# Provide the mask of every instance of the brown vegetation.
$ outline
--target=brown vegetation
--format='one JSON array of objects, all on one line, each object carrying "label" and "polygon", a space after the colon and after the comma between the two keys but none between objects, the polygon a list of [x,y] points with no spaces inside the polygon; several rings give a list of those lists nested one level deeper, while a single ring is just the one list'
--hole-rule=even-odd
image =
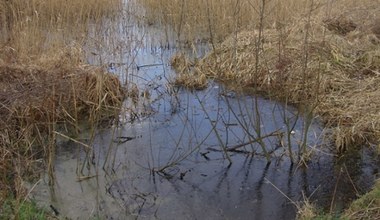
[{"label": "brown vegetation", "polygon": [[[278,0],[242,0],[238,1],[234,0],[193,0],[189,1],[175,0],[140,0],[141,4],[145,6],[146,11],[145,17],[149,24],[169,25],[177,34],[181,40],[187,41],[194,41],[206,38],[214,43],[223,41],[229,34],[247,30],[253,30],[262,25],[266,28],[280,29],[285,27],[292,26],[305,20],[310,11],[310,4],[313,3],[312,13],[313,17],[321,21],[331,21],[331,28],[335,27],[345,32],[345,28],[352,30],[353,27],[359,24],[367,29],[378,17],[378,9],[379,1],[363,0],[362,1],[350,0],[330,1],[332,0],[290,0],[286,1]],[[260,13],[261,6],[264,6],[263,11],[264,17],[261,18]]]},{"label": "brown vegetation", "polygon": [[36,170],[46,167],[50,173],[53,169],[54,152],[57,133],[80,133],[79,123],[86,122],[93,126],[104,120],[108,120],[118,114],[124,96],[122,87],[117,77],[108,73],[101,67],[90,66],[84,63],[84,54],[82,47],[88,38],[88,30],[90,26],[101,25],[103,20],[115,16],[122,1],[112,0],[69,1],[55,0],[48,1],[38,0],[29,1],[13,0],[0,0],[0,77],[0,211],[5,198],[10,197],[18,200],[25,195],[22,182],[27,178],[32,178]]},{"label": "brown vegetation", "polygon": [[[154,15],[158,13],[177,30],[181,23],[193,31],[200,29],[205,34],[210,27],[209,37],[230,35],[218,45],[218,37],[210,40],[213,50],[204,58],[193,65],[193,76],[206,76],[234,85],[242,86],[252,91],[306,108],[321,116],[327,127],[331,129],[336,145],[339,150],[358,145],[369,144],[379,144],[380,132],[380,118],[378,112],[380,108],[380,77],[380,40],[377,33],[380,8],[380,1],[357,1],[345,0],[336,2],[324,1],[295,0],[284,3],[280,1],[207,1],[208,4],[195,0],[186,2],[186,6],[181,12],[181,0],[165,9],[155,10],[161,7],[166,7],[167,1],[163,0],[155,2],[144,0]],[[194,17],[198,17],[203,21],[194,21]],[[176,67],[176,69],[185,69],[190,67]],[[194,36],[190,35],[188,41]],[[153,3],[155,7],[150,7]]]},{"label": "brown vegetation", "polygon": [[[0,95],[0,130],[0,152],[1,157],[0,168],[1,172],[0,181],[1,189],[10,192],[17,198],[23,195],[21,180],[35,171],[39,159],[54,157],[55,131],[72,132],[80,132],[79,127],[81,122],[96,123],[102,120],[107,120],[111,117],[117,116],[118,110],[123,99],[123,92],[118,79],[110,74],[106,73],[101,69],[85,65],[73,66],[71,64],[57,63],[53,69],[30,65],[0,65],[0,84],[1,88]],[[43,167],[48,168],[51,164],[46,160]]]},{"label": "brown vegetation", "polygon": [[322,36],[311,39],[307,52],[309,57],[306,71],[303,64],[304,54],[303,45],[299,43],[302,39],[302,35],[297,35],[296,31],[290,31],[286,37],[287,45],[282,47],[278,47],[281,43],[278,39],[284,40],[284,36],[279,37],[277,32],[269,30],[263,33],[265,43],[260,54],[261,62],[256,73],[254,43],[258,33],[252,32],[240,32],[236,38],[237,43],[234,43],[235,36],[228,39],[224,43],[195,66],[198,71],[214,78],[248,88],[255,88],[255,91],[280,100],[285,100],[294,104],[315,106],[317,114],[321,115],[327,126],[333,129],[336,145],[340,149],[349,146],[367,143],[376,143],[380,135],[379,118],[377,113],[380,106],[380,99],[378,99],[380,80],[378,76],[379,68],[379,49],[377,41],[372,41],[373,36],[359,34],[349,39],[333,33],[327,33],[323,40]]},{"label": "brown vegetation", "polygon": [[[258,27],[260,19],[258,12],[261,0],[245,0],[241,1],[231,0],[193,0],[189,1],[175,0],[141,0],[147,11],[145,16],[149,23],[154,24],[167,24],[177,32],[180,40],[187,41],[207,39],[216,42],[223,41],[225,37],[234,32]],[[291,0],[287,1],[275,0],[267,1],[267,10],[268,14],[264,21],[266,26],[281,26],[293,20],[293,13],[302,11],[307,0]]]},{"label": "brown vegetation", "polygon": [[178,53],[171,58],[171,65],[175,70],[178,74],[175,78],[174,85],[180,86],[184,86],[187,88],[194,90],[201,90],[207,88],[208,84],[206,75],[199,72],[194,69],[194,62],[191,62],[184,54],[180,53]]},{"label": "brown vegetation", "polygon": [[114,17],[120,9],[121,0],[93,0],[85,1],[75,0],[68,2],[60,0],[48,0],[50,1],[38,0],[27,1],[19,0],[0,0],[0,61],[9,62],[28,62],[34,59],[40,59],[42,55],[48,57],[68,46],[80,45],[88,38],[87,33],[89,28],[93,25],[101,24],[104,19],[108,17]]}]

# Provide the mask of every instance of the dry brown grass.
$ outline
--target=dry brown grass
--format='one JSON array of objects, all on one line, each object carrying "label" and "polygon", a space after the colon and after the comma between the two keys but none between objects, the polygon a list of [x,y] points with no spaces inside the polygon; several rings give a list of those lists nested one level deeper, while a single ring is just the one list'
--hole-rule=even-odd
[{"label": "dry brown grass", "polygon": [[[142,0],[141,2],[147,9],[146,18],[150,24],[158,23],[170,25],[181,36],[181,40],[188,41],[206,38],[207,39],[213,38],[214,42],[221,41],[231,32],[257,27],[260,19],[257,12],[261,3],[261,0],[243,0],[239,1],[233,0],[193,0],[189,1],[175,0]],[[302,6],[308,0],[292,0],[286,1],[276,0],[268,1],[268,12],[271,15],[265,18],[265,26],[275,26],[282,25],[291,21],[294,17],[288,16],[296,11],[298,12],[304,9]]]},{"label": "dry brown grass", "polygon": [[178,74],[175,78],[174,83],[174,85],[179,86],[184,86],[192,90],[201,90],[207,88],[208,84],[208,81],[206,75],[194,70],[193,66],[194,68],[195,63],[191,61],[182,53],[178,53],[172,57],[171,60],[171,65],[175,70]]},{"label": "dry brown grass", "polygon": [[[89,27],[100,27],[105,20],[114,18],[121,6],[121,0],[91,0],[87,1],[75,0],[70,1],[54,0],[47,1],[41,0],[24,1],[20,0],[0,0],[0,149],[0,209],[5,198],[10,197],[18,200],[25,195],[22,182],[42,167],[52,171],[56,136],[56,132],[80,132],[79,125],[82,121],[94,126],[100,122],[117,116],[124,96],[122,87],[117,77],[106,72],[103,68],[90,66],[83,62],[84,58],[83,46],[88,39]],[[95,41],[97,37],[103,37],[101,32],[99,36],[91,36]]]},{"label": "dry brown grass", "polygon": [[[310,0],[290,0],[286,1],[278,0],[265,0],[265,16],[261,21],[259,12],[264,0],[258,0],[197,0],[183,1],[181,0],[141,0],[147,11],[145,17],[149,24],[167,24],[180,36],[181,40],[190,41],[206,38],[215,42],[221,42],[231,33],[255,29],[262,23],[265,28],[271,28],[278,29],[296,23],[305,18],[309,10]],[[379,1],[363,0],[364,1],[348,0],[333,1],[329,0],[314,0],[315,9],[312,12],[322,19],[339,18],[345,18],[349,20],[360,15],[361,19],[359,23],[366,24],[378,15],[375,14],[367,14],[365,10],[377,7]]]},{"label": "dry brown grass", "polygon": [[[259,51],[257,47],[261,32],[257,28],[259,24],[259,2],[253,1],[207,1],[212,12],[206,12],[207,5],[196,0],[186,1],[186,6],[181,16],[179,5],[183,1],[175,1],[171,6],[163,9],[169,1],[161,0],[154,3],[146,0],[146,4],[149,8],[153,4],[161,10],[150,9],[152,14],[162,13],[163,20],[172,23],[176,29],[181,22],[192,31],[196,31],[200,24],[208,24],[207,18],[211,16],[213,36],[229,34],[227,38],[219,44],[215,44],[214,50],[191,67],[195,73],[191,76],[207,76],[234,85],[241,86],[280,100],[285,100],[301,106],[310,106],[320,115],[332,132],[338,150],[362,144],[380,144],[380,117],[378,113],[380,106],[380,40],[377,33],[379,23],[380,1],[355,1],[351,0],[333,1],[314,1],[314,8],[310,11],[310,1],[295,0],[285,4],[275,1],[269,1],[261,23],[263,28]],[[230,14],[234,12],[233,2],[241,4],[235,17]],[[191,62],[184,62],[182,67],[175,67],[179,70],[188,69]],[[204,20],[192,21],[194,15]],[[232,22],[238,22],[239,26],[233,26]],[[208,28],[199,28],[200,32]]]},{"label": "dry brown grass", "polygon": [[315,219],[316,215],[317,217],[317,212],[316,207],[307,200],[303,202],[303,203],[297,211],[297,214],[296,219],[299,220],[308,220]]},{"label": "dry brown grass", "polygon": [[67,56],[74,55],[67,51],[51,60],[44,60],[47,65],[17,64],[0,64],[0,126],[1,130],[0,137],[0,168],[1,172],[0,181],[1,189],[13,193],[12,197],[17,198],[24,196],[24,192],[21,183],[24,178],[30,176],[37,168],[41,168],[41,163],[36,161],[44,157],[44,167],[49,168],[52,164],[47,160],[54,157],[54,153],[55,131],[70,132],[80,132],[79,127],[80,123],[85,122],[91,124],[96,124],[111,117],[117,116],[124,96],[122,87],[117,77],[107,73],[103,69],[82,64],[73,64],[73,62],[66,62]]},{"label": "dry brown grass", "polygon": [[30,60],[37,59],[43,54],[47,56],[53,55],[58,51],[67,46],[72,46],[76,43],[81,44],[86,40],[89,27],[100,23],[105,19],[114,17],[121,8],[121,0],[91,0],[87,1],[71,0],[69,3],[61,0],[52,0],[48,1],[42,0],[33,0],[29,1],[17,0],[0,0],[0,28],[1,32],[0,41],[0,61],[9,62],[29,62]]}]

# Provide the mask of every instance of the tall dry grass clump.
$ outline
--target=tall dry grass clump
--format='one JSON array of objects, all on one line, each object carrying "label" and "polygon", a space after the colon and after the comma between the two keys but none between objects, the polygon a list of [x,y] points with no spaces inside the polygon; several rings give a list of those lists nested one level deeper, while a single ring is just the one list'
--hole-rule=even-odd
[{"label": "tall dry grass clump", "polygon": [[[260,1],[256,0],[247,1],[247,0],[238,1],[234,0],[193,0],[189,1],[177,0],[172,1],[164,0],[141,0],[142,4],[147,8],[146,17],[149,23],[156,23],[158,20],[162,24],[168,24],[180,35],[182,40],[193,40],[205,38],[208,39],[212,38],[213,41],[221,41],[230,33],[237,30],[243,30],[249,28],[257,27],[260,19],[257,12]],[[292,0],[286,1],[274,0],[269,2],[268,10],[270,10],[270,15],[265,20],[265,26],[274,26],[289,22],[292,18],[291,13],[300,9],[300,6],[307,0]]]},{"label": "tall dry grass clump", "polygon": [[1,130],[0,137],[0,152],[2,156],[0,164],[1,175],[0,180],[1,189],[12,193],[12,197],[19,198],[25,195],[21,184],[25,177],[31,177],[39,169],[43,168],[52,169],[51,161],[54,157],[54,151],[56,140],[56,132],[75,134],[81,132],[79,128],[81,123],[85,122],[91,126],[117,116],[124,96],[122,87],[117,77],[105,72],[101,68],[93,67],[84,64],[72,66],[71,62],[65,64],[63,56],[61,61],[55,61],[53,66],[23,65],[19,64],[5,65],[0,65],[0,84],[1,88],[0,95],[0,126]]},{"label": "tall dry grass clump", "polygon": [[[101,28],[105,20],[113,19],[121,8],[121,0],[91,0],[87,1],[75,0],[70,1],[56,0],[45,1],[41,0],[22,1],[18,0],[0,0],[0,145],[0,210],[5,199],[10,197],[19,201],[25,194],[23,181],[33,178],[36,171],[46,168],[52,174],[54,167],[55,146],[58,134],[80,133],[80,124],[84,122],[94,127],[105,120],[109,120],[117,116],[124,97],[122,86],[117,77],[107,72],[101,67],[91,66],[82,61],[85,60],[83,47],[89,39],[89,28]],[[100,32],[98,36],[91,35],[91,41],[104,36]]]},{"label": "tall dry grass clump", "polygon": [[[169,23],[177,31],[182,31],[184,38],[187,32],[177,27],[185,27],[197,33],[209,33],[213,49],[205,58],[186,68],[191,68],[193,77],[204,75],[240,87],[286,102],[290,102],[321,116],[327,127],[331,129],[336,146],[340,150],[359,145],[370,144],[380,144],[380,118],[378,112],[380,108],[380,77],[380,44],[379,31],[380,1],[356,1],[352,0],[332,1],[295,0],[286,2],[273,0],[241,1],[172,1],[167,1],[163,0],[154,2],[147,0],[143,3],[148,7],[148,12],[155,15],[159,14],[164,22]],[[218,44],[218,36],[227,36]],[[188,40],[192,40],[194,36],[190,35]],[[181,66],[175,69],[186,69]]]},{"label": "tall dry grass clump", "polygon": [[69,2],[58,0],[45,1],[41,0],[24,1],[20,0],[0,0],[0,29],[3,33],[0,37],[0,48],[1,54],[0,58],[6,62],[20,60],[25,62],[31,59],[37,58],[42,54],[55,54],[57,50],[60,50],[68,45],[73,46],[73,42],[83,43],[87,37],[88,28],[92,25],[99,24],[107,18],[115,17],[120,9],[122,4],[120,0],[91,0],[87,1],[73,0]]},{"label": "tall dry grass clump", "polygon": [[[265,5],[264,12],[265,16],[262,20],[259,13],[263,0],[192,0],[188,1],[184,0],[140,0],[141,4],[146,8],[145,18],[150,25],[156,23],[168,25],[180,36],[181,40],[188,41],[208,39],[216,43],[224,40],[227,35],[244,30],[258,28],[260,24],[267,28],[279,28],[284,27],[297,21],[301,16],[305,14],[309,0],[287,0],[289,1],[275,0],[265,1]],[[351,0],[344,0],[343,4],[337,3],[336,9],[339,10],[338,7],[343,10],[362,4],[357,1]],[[326,13],[330,13],[330,6],[332,6],[334,1],[325,0],[321,1],[316,1],[318,5],[325,5],[324,9]],[[367,3],[372,1],[366,0]]]},{"label": "tall dry grass clump", "polygon": [[[180,32],[183,37],[187,40],[199,34],[210,34],[210,29],[216,38],[222,40],[229,34],[235,31],[257,28],[262,20],[262,25],[266,28],[280,28],[298,21],[304,17],[307,13],[310,0],[291,0],[287,1],[275,0],[209,0],[205,1],[201,0],[192,0],[188,1],[182,0],[141,0],[140,2],[146,9],[145,18],[149,24],[153,24],[157,23],[164,24],[169,24],[175,31]],[[312,13],[319,13],[318,16],[327,17],[335,15],[349,17],[356,14],[366,14],[365,10],[370,6],[376,7],[377,1],[366,0],[362,1],[348,0],[335,1],[329,0],[319,0],[314,2],[315,6]],[[265,17],[261,19],[259,11],[264,1],[265,3],[264,11]]]}]

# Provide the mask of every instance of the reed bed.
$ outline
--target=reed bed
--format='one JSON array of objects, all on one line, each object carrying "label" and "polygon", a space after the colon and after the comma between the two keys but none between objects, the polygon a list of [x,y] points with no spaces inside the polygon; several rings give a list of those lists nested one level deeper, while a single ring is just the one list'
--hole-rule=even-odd
[{"label": "reed bed", "polygon": [[[261,25],[268,28],[280,29],[289,25],[293,25],[306,17],[309,12],[310,0],[291,0],[287,1],[275,0],[209,0],[205,1],[201,0],[193,0],[189,1],[179,0],[142,0],[138,1],[146,8],[145,18],[148,24],[169,25],[177,34],[181,40],[188,42],[192,42],[206,39],[215,43],[224,41],[229,34],[241,31],[257,29]],[[360,15],[363,20],[359,23],[366,24],[378,15],[372,14],[366,14],[366,10],[372,7],[377,8],[378,1],[365,0],[361,1],[349,0],[332,1],[330,0],[313,0],[313,14],[322,19],[334,17],[343,17],[354,18]],[[261,8],[263,8],[264,17],[259,16]]]},{"label": "reed bed", "polygon": [[[203,40],[205,39],[217,42],[223,41],[226,36],[234,31],[250,29],[258,26],[260,18],[257,12],[261,3],[261,0],[253,0],[249,1],[245,0],[240,1],[232,0],[193,0],[189,1],[177,0],[170,1],[166,0],[140,0],[141,4],[146,7],[146,20],[151,24],[166,24],[170,26],[177,32],[180,39],[184,41]],[[274,26],[286,23],[292,21],[292,16],[288,16],[295,11],[299,11],[304,8],[300,6],[308,0],[290,0],[285,2],[278,0],[269,1],[268,12],[270,14],[265,20],[266,26]]]},{"label": "reed bed", "polygon": [[[52,169],[56,139],[56,132],[62,132],[76,136],[80,131],[80,123],[85,123],[91,126],[117,118],[124,96],[124,91],[117,77],[105,72],[102,68],[90,66],[85,64],[75,65],[71,62],[65,64],[65,58],[54,61],[46,61],[53,66],[25,65],[16,64],[0,65],[0,84],[1,88],[0,95],[0,126],[1,130],[0,137],[0,152],[2,156],[0,164],[1,175],[0,180],[1,189],[13,193],[11,197],[18,198],[25,196],[22,183],[25,177],[31,178],[40,168]],[[68,56],[66,52],[61,56]]]},{"label": "reed bed", "polygon": [[53,55],[58,51],[67,46],[74,46],[74,44],[82,45],[88,38],[87,33],[91,25],[98,25],[106,19],[111,19],[116,16],[122,5],[121,0],[92,0],[88,1],[72,0],[69,3],[61,0],[53,0],[49,1],[39,0],[26,1],[18,0],[0,0],[0,28],[1,32],[0,41],[0,59],[6,62],[14,62],[19,61],[24,63],[34,59],[38,59],[42,55],[48,56]]},{"label": "reed bed", "polygon": [[[42,170],[46,169],[53,179],[55,148],[58,133],[73,135],[80,133],[80,124],[85,123],[94,128],[104,121],[108,122],[117,117],[124,97],[124,90],[117,77],[109,73],[102,67],[91,66],[85,63],[84,48],[85,44],[89,42],[89,28],[101,28],[105,21],[115,18],[121,7],[122,2],[118,0],[95,0],[85,1],[75,0],[68,2],[60,0],[45,1],[41,0],[24,1],[18,0],[0,0],[0,80],[0,207],[0,213],[5,199],[11,198],[17,201],[13,211],[17,214],[18,210],[17,205],[23,200],[27,193],[24,186],[24,181],[36,179]],[[99,36],[91,34],[91,40],[104,37],[100,31]]]}]

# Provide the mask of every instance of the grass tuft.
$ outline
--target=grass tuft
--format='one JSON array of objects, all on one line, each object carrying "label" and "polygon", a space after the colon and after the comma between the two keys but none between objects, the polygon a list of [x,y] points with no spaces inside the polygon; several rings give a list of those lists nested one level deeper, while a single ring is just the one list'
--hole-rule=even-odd
[{"label": "grass tuft", "polygon": [[195,62],[190,61],[183,53],[178,53],[171,58],[171,64],[172,68],[179,74],[175,77],[174,85],[180,86],[184,86],[192,90],[201,90],[207,88],[208,84],[208,81],[206,75],[201,73],[195,69],[194,68]]}]

